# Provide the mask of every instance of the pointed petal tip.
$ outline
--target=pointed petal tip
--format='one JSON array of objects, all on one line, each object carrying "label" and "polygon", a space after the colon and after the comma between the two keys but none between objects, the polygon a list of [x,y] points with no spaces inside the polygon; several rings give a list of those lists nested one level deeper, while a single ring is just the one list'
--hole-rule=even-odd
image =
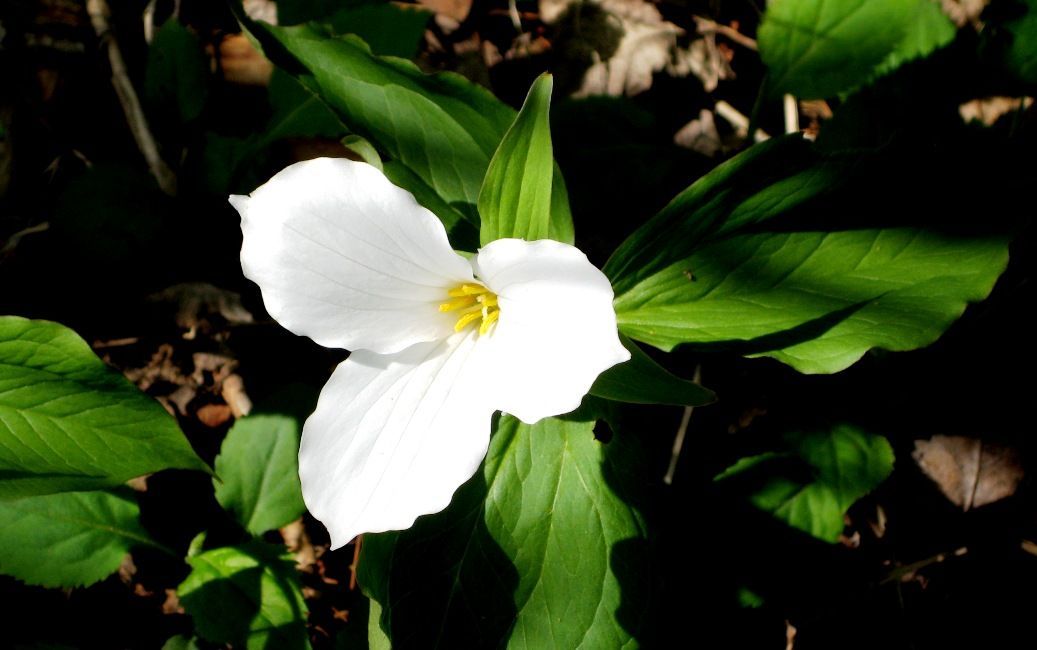
[{"label": "pointed petal tip", "polygon": [[237,210],[242,217],[246,216],[249,196],[245,195],[237,195],[231,194],[228,198],[229,203]]}]

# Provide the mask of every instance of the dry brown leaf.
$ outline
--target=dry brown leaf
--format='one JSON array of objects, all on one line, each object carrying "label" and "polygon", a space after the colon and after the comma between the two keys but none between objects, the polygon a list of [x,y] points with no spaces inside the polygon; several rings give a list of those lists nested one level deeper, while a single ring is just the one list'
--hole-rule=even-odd
[{"label": "dry brown leaf", "polygon": [[693,120],[680,129],[674,136],[674,142],[679,146],[693,150],[710,157],[714,156],[723,149],[722,139],[716,127],[713,113],[705,109],[701,109],[698,119]]},{"label": "dry brown leaf", "polygon": [[[712,36],[693,41],[688,48],[679,48],[677,38],[685,33],[680,27],[663,19],[661,14],[655,6],[643,0],[586,0],[597,5],[607,13],[621,35],[615,51],[608,60],[600,60],[597,52],[591,53],[595,60],[585,73],[582,83],[575,96],[602,95],[635,95],[651,88],[653,75],[664,70],[672,76],[696,75],[708,90],[715,89],[718,79],[729,77],[730,71],[726,57],[720,52]],[[559,20],[570,7],[582,0],[540,0],[541,19],[550,24]]]},{"label": "dry brown leaf", "polygon": [[196,416],[203,424],[211,428],[216,428],[221,426],[230,420],[233,414],[229,406],[221,404],[207,404],[198,409]]},{"label": "dry brown leaf", "polygon": [[243,379],[238,374],[232,374],[223,379],[221,394],[224,400],[231,409],[235,418],[239,418],[249,414],[252,407],[252,402],[245,391]]},{"label": "dry brown leaf", "polygon": [[459,23],[467,17],[472,5],[472,0],[418,0],[419,4],[433,11],[439,16],[445,16]]},{"label": "dry brown leaf", "polygon": [[1024,474],[1018,452],[1012,448],[968,437],[936,435],[931,440],[915,440],[915,449],[912,455],[924,473],[935,482],[946,497],[965,511],[995,502],[1014,494]]},{"label": "dry brown leaf", "polygon": [[988,126],[992,125],[1003,116],[1014,111],[1029,108],[1033,103],[1033,98],[1027,97],[1004,97],[997,96],[973,100],[959,105],[959,113],[965,122],[979,121]]},{"label": "dry brown leaf", "polygon": [[294,555],[298,570],[312,573],[316,564],[316,551],[306,531],[301,517],[280,529],[286,548]]},{"label": "dry brown leaf", "polygon": [[190,340],[194,338],[200,326],[207,325],[209,316],[218,315],[231,324],[245,324],[254,322],[253,316],[242,304],[239,294],[204,282],[176,284],[148,297],[153,302],[173,304],[176,308],[175,319],[177,326],[187,330],[183,338]]},{"label": "dry brown leaf", "polygon": [[959,27],[969,23],[978,28],[982,26],[980,19],[980,15],[990,0],[941,0],[942,9],[947,16]]},{"label": "dry brown leaf", "polygon": [[225,37],[220,43],[217,61],[225,80],[234,84],[254,86],[268,86],[273,70],[273,65],[264,55],[254,48],[250,41],[245,36],[238,34],[232,34]]}]

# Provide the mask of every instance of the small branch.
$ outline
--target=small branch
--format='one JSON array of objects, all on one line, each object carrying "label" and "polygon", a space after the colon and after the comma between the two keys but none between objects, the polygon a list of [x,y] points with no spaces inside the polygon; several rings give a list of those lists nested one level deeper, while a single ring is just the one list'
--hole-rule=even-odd
[{"label": "small branch", "polygon": [[23,238],[29,235],[44,232],[48,230],[50,226],[49,222],[43,222],[24,229],[12,234],[0,249],[0,256],[4,256],[10,254],[19,244]]},{"label": "small branch", "polygon": [[[674,477],[679,457],[681,453],[690,419],[693,412],[693,407],[687,405],[683,411],[682,418],[675,437],[671,452],[671,459],[666,473],[663,479],[665,484],[671,485]],[[692,381],[698,385],[701,380],[701,365],[697,365],[695,371]]]},{"label": "small branch", "polygon": [[753,39],[740,33],[739,31],[729,26],[718,23],[710,19],[699,16],[692,16],[696,24],[696,29],[699,34],[706,34],[708,33],[719,34],[728,38],[736,43],[754,51],[758,50],[757,42]]},{"label": "small branch", "polygon": [[[736,134],[741,138],[747,138],[750,124],[750,120],[726,101],[721,100],[716,102],[715,107],[715,113],[723,118],[734,127]],[[760,142],[770,138],[769,134],[760,129],[756,129],[753,138],[755,142]]]},{"label": "small branch", "polygon": [[110,11],[106,0],[87,0],[87,10],[94,29],[101,42],[106,45],[112,74],[112,83],[124,112],[130,130],[137,144],[161,190],[171,196],[176,194],[176,178],[172,171],[160,157],[157,145],[152,135],[135,90],[128,76],[123,57],[109,25],[108,19]]},{"label": "small branch", "polygon": [[784,106],[785,134],[799,133],[800,128],[798,102],[794,96],[790,94],[785,94],[783,98]]},{"label": "small branch", "polygon": [[941,553],[919,561],[898,567],[887,574],[878,584],[884,584],[901,581],[913,575],[918,571],[933,564],[941,563],[951,558],[964,556],[968,551],[967,547],[961,547],[953,551]]}]

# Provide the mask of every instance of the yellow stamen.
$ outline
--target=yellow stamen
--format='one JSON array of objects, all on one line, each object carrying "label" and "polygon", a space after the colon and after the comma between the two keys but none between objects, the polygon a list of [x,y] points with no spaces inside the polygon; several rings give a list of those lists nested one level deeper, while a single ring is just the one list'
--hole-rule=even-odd
[{"label": "yellow stamen", "polygon": [[464,283],[446,292],[450,299],[439,305],[439,311],[444,312],[457,312],[458,319],[454,327],[455,331],[459,332],[477,321],[481,321],[478,330],[481,336],[487,334],[493,325],[499,318],[499,310],[498,297],[483,285]]},{"label": "yellow stamen", "polygon": [[439,309],[442,312],[447,312],[475,305],[477,301],[476,297],[472,295],[464,295],[466,296],[457,297],[442,304],[440,304]]},{"label": "yellow stamen", "polygon": [[487,288],[481,285],[463,284],[447,293],[451,297],[457,297],[479,295],[484,294],[489,292]]},{"label": "yellow stamen", "polygon": [[482,323],[479,328],[479,335],[485,335],[493,324],[498,320],[500,313],[499,309],[484,315]]},{"label": "yellow stamen", "polygon": [[482,313],[479,311],[475,311],[464,315],[459,318],[454,328],[455,332],[459,332],[473,322],[482,318]]}]

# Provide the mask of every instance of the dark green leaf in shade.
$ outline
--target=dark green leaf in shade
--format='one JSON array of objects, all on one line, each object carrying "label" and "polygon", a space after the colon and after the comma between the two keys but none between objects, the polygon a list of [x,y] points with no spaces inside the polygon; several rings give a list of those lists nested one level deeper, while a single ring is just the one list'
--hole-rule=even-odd
[{"label": "dark green leaf in shade", "polygon": [[215,461],[215,469],[217,477],[213,479],[216,497],[221,506],[232,514],[245,529],[256,535],[278,528],[300,517],[305,510],[302,498],[298,467],[298,455],[300,436],[298,421],[293,417],[282,415],[253,415],[237,420],[228,432]]},{"label": "dark green leaf in shade", "polygon": [[843,424],[832,427],[830,431],[796,432],[785,436],[787,451],[774,452],[743,458],[716,477],[717,481],[727,482],[731,488],[744,490],[753,504],[794,527],[825,541],[836,542],[843,530],[845,513],[856,501],[873,490],[889,476],[893,469],[894,457],[890,444],[884,437],[868,433],[852,426]]},{"label": "dark green leaf in shade", "polygon": [[432,12],[422,6],[392,3],[379,0],[364,0],[342,3],[346,5],[320,21],[333,35],[355,34],[368,44],[374,54],[409,59],[416,57]]},{"label": "dark green leaf in shade", "polygon": [[855,88],[913,58],[925,55],[953,39],[955,32],[953,25],[933,0],[843,0],[836,2],[821,0],[775,0],[769,3],[758,31],[758,40],[761,57],[769,69],[771,90],[781,93],[791,93],[802,98],[825,98]]},{"label": "dark green leaf in shade", "polygon": [[172,418],[159,404],[142,393],[119,373],[105,365],[74,332],[56,323],[9,316],[0,318],[0,499],[109,487],[141,475],[172,468],[209,471],[205,463],[198,458]]},{"label": "dark green leaf in shade", "polygon": [[134,493],[126,487],[111,491],[71,492],[0,501],[0,572],[33,585],[68,588],[86,586],[104,579],[116,571],[133,546],[158,546],[139,524],[139,510]]},{"label": "dark green leaf in shade", "polygon": [[228,643],[237,647],[260,650],[267,648],[294,650],[310,647],[306,629],[307,610],[293,559],[279,548],[257,540],[243,545],[222,547],[200,553],[188,558],[192,571],[177,590],[182,606],[192,616],[198,636],[215,643]]},{"label": "dark green leaf in shade", "polygon": [[382,607],[382,624],[396,648],[512,647],[617,648],[634,646],[648,606],[645,590],[649,577],[644,522],[633,506],[633,482],[625,469],[636,454],[625,446],[633,442],[618,433],[608,445],[594,439],[594,421],[547,419],[531,426],[505,415],[500,420],[482,470],[456,493],[450,508],[439,514],[421,518],[410,530],[365,536],[359,571],[360,583]]},{"label": "dark green leaf in shade", "polygon": [[488,168],[479,197],[478,208],[481,219],[480,241],[484,245],[494,240],[504,238],[518,238],[532,241],[548,238],[552,207],[553,158],[549,116],[553,81],[550,75],[544,74],[539,77],[533,85],[515,121],[502,140]]},{"label": "dark green leaf in shade", "polygon": [[1005,65],[1021,80],[1030,84],[1037,84],[1037,0],[1020,0],[1014,4],[1019,15],[1005,22],[1002,26],[1008,41],[1004,54]]},{"label": "dark green leaf in shade", "polygon": [[200,116],[205,106],[208,88],[208,63],[200,42],[195,35],[175,19],[170,19],[157,30],[148,51],[144,88],[144,94],[149,104],[159,109],[175,107],[181,123],[185,124],[193,121]]},{"label": "dark green leaf in shade", "polygon": [[714,402],[717,398],[713,392],[694,382],[677,377],[658,364],[641,349],[636,343],[621,335],[621,342],[631,353],[631,360],[612,367],[600,375],[591,388],[590,393],[597,397],[623,402],[646,404],[666,404],[692,406],[700,406]]}]

